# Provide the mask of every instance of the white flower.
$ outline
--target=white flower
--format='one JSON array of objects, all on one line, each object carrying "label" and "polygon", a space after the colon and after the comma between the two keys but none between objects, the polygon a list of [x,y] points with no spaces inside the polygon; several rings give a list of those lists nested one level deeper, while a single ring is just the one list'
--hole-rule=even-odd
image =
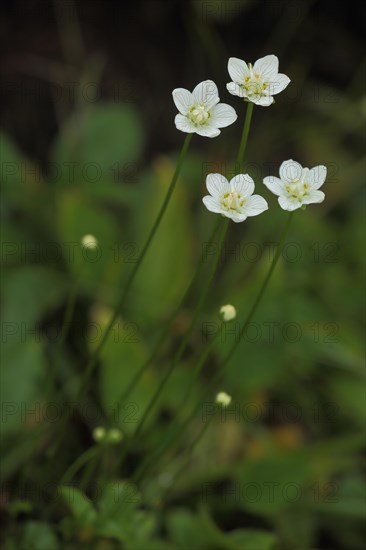
[{"label": "white flower", "polygon": [[89,234],[82,236],[81,242],[82,246],[89,248],[97,248],[98,244],[98,242],[94,235]]},{"label": "white flower", "polygon": [[219,392],[216,396],[216,402],[217,404],[223,406],[221,407],[226,407],[230,404],[232,399],[231,396],[224,392]]},{"label": "white flower", "polygon": [[237,115],[234,109],[230,106],[223,103],[219,103],[220,100],[216,84],[212,80],[207,80],[197,85],[192,93],[183,88],[175,89],[172,94],[174,102],[180,113],[175,118],[175,124],[178,130],[188,133],[196,133],[202,136],[213,138],[220,134],[219,128],[226,127],[236,121]]},{"label": "white flower", "polygon": [[210,195],[203,197],[203,202],[208,210],[212,212],[219,213],[231,219],[236,223],[244,221],[249,216],[256,216],[268,209],[268,205],[265,199],[258,195],[253,195],[254,189],[254,183],[251,177],[246,174],[240,174],[232,178],[230,182],[221,174],[216,173],[214,174],[209,174],[206,179],[206,185]]},{"label": "white flower", "polygon": [[272,96],[281,92],[289,85],[290,79],[284,74],[278,73],[279,60],[275,55],[268,55],[254,62],[254,66],[242,60],[235,58],[230,58],[228,64],[228,71],[232,80],[227,86],[228,91],[232,94],[243,98],[260,106],[270,106],[274,101]]},{"label": "white flower", "polygon": [[232,320],[235,319],[236,315],[236,310],[234,306],[230,304],[226,304],[228,305],[225,305],[220,308],[220,312],[224,321],[227,322]]},{"label": "white flower", "polygon": [[271,192],[278,196],[278,201],[281,207],[285,210],[292,211],[312,203],[321,203],[325,197],[324,193],[318,189],[323,185],[327,172],[327,168],[322,165],[316,166],[311,169],[302,167],[298,162],[291,159],[282,163],[279,170],[280,178],[269,176],[264,178],[263,182]]}]

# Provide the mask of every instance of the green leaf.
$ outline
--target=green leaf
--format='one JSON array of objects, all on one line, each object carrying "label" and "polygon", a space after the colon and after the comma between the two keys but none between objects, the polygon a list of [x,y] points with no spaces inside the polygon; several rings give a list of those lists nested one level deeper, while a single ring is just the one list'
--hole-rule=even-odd
[{"label": "green leaf", "polygon": [[156,528],[156,522],[153,515],[137,508],[141,501],[141,497],[137,490],[136,485],[125,481],[120,481],[107,484],[105,488],[98,504],[99,513],[97,525],[97,531],[99,536],[115,538],[127,544],[129,549],[137,546],[129,545],[131,543],[142,543],[151,539]]},{"label": "green leaf", "polygon": [[74,519],[76,520],[78,527],[85,526],[93,526],[97,518],[97,515],[92,503],[82,491],[72,486],[60,486],[59,492],[70,511]]},{"label": "green leaf", "polygon": [[228,540],[233,543],[232,548],[237,548],[241,550],[271,550],[275,548],[277,540],[276,536],[271,532],[253,529],[239,529],[231,532],[227,535]]},{"label": "green leaf", "polygon": [[[90,187],[103,185],[103,182],[116,182],[119,172],[129,169],[139,158],[143,147],[143,132],[139,116],[131,106],[100,103],[73,114],[62,129],[54,147],[53,158],[59,169],[61,181],[65,184],[85,184]],[[68,163],[75,163],[72,171]]]},{"label": "green leaf", "polygon": [[[192,253],[193,235],[184,182],[179,180],[175,190],[156,234],[144,259],[143,266],[136,276],[131,303],[141,317],[149,320],[159,318],[170,312],[187,288],[193,272],[192,263]],[[142,249],[159,212],[167,192],[174,169],[174,165],[164,160],[147,180],[143,197],[135,216],[136,224],[136,244],[140,252]]]},{"label": "green leaf", "polygon": [[57,550],[59,547],[58,539],[50,526],[46,523],[33,521],[28,521],[25,525],[21,541],[19,548],[23,548],[29,550]]},{"label": "green leaf", "polygon": [[[58,217],[58,227],[60,240],[69,254],[65,254],[65,260],[70,270],[85,284],[93,285],[97,287],[103,283],[115,284],[120,276],[121,263],[116,261],[115,251],[118,243],[118,235],[117,224],[111,215],[99,207],[82,192],[69,190],[61,195],[58,205],[59,210]],[[91,233],[98,240],[95,248],[81,246],[82,237]]]}]

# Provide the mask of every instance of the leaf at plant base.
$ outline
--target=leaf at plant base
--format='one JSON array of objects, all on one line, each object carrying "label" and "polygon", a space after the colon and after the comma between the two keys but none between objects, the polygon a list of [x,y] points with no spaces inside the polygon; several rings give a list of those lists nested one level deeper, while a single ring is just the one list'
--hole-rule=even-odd
[{"label": "leaf at plant base", "polygon": [[212,540],[202,528],[198,519],[191,511],[183,508],[178,508],[168,512],[166,519],[167,529],[170,537],[178,546],[181,550],[188,548],[204,550],[213,550],[212,544]]},{"label": "leaf at plant base", "polygon": [[58,550],[60,547],[57,537],[49,524],[42,522],[30,521],[25,524],[21,542],[19,548],[23,548],[29,550]]},{"label": "leaf at plant base", "polygon": [[228,540],[233,543],[233,549],[235,547],[242,550],[271,550],[276,548],[277,537],[272,533],[268,531],[259,530],[253,529],[240,529],[230,532],[227,536]]},{"label": "leaf at plant base", "polygon": [[63,486],[58,489],[60,494],[75,520],[76,520],[78,527],[89,526],[93,526],[97,518],[97,515],[92,503],[82,491],[72,486]]},{"label": "leaf at plant base", "polygon": [[99,513],[97,531],[99,536],[116,538],[124,543],[142,543],[151,539],[156,528],[156,523],[153,515],[138,508],[142,498],[138,492],[135,484],[124,481],[117,481],[119,482],[108,483],[104,489],[98,504],[98,509]]}]

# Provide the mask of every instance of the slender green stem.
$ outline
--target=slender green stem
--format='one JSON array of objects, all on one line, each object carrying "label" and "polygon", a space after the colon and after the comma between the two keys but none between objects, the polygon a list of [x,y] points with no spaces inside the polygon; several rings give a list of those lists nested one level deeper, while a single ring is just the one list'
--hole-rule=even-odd
[{"label": "slender green stem", "polygon": [[237,157],[236,163],[239,169],[240,170],[243,163],[248,139],[251,122],[254,105],[252,102],[248,102],[245,120],[240,144]]},{"label": "slender green stem", "polygon": [[[75,398],[76,403],[80,402],[86,388],[89,379],[96,366],[101,351],[108,338],[111,331],[123,307],[131,286],[154,237],[158,229],[169,203],[174,190],[191,142],[193,134],[187,134],[177,162],[177,165],[161,208],[139,256],[129,276],[119,301],[99,343],[91,357],[86,367],[82,376],[78,391]],[[60,435],[53,449],[52,457],[54,455],[65,435],[67,418],[65,416],[65,420],[61,429]]]},{"label": "slender green stem", "polygon": [[[242,134],[237,156],[235,169],[236,168],[240,169],[243,162],[249,135],[254,104],[249,102],[247,106],[246,114],[244,122]],[[203,366],[213,346],[214,342],[212,340],[206,347],[198,361],[191,381],[185,394],[185,398],[184,403],[188,399],[191,389]],[[136,472],[138,478],[142,470],[145,470],[145,464],[150,463],[150,459],[154,459],[158,451],[157,449],[150,458],[148,458]],[[170,435],[168,432],[167,436],[168,440]],[[170,374],[168,370],[168,377]],[[164,379],[163,382],[165,386]]]},{"label": "slender green stem", "polygon": [[290,212],[286,223],[281,235],[279,244],[276,252],[274,256],[269,270],[265,278],[254,303],[245,320],[240,332],[240,338],[235,341],[231,349],[223,361],[220,366],[221,369],[227,364],[235,352],[245,334],[246,330],[252,319],[262,299],[282,252],[293,216],[294,212]]},{"label": "slender green stem", "polygon": [[77,472],[86,464],[91,460],[100,454],[101,450],[101,446],[97,445],[89,448],[76,459],[67,470],[61,479],[58,485],[65,485],[71,482]]},{"label": "slender green stem", "polygon": [[[256,298],[251,308],[242,325],[238,341],[234,343],[227,355],[219,365],[216,373],[211,380],[206,389],[205,395],[210,395],[222,376],[225,367],[235,352],[262,299],[282,252],[293,216],[293,212],[290,212],[280,238],[279,245],[271,263],[270,268],[260,288]],[[171,442],[175,440],[177,435],[184,433],[185,427],[190,423],[203,403],[200,401],[193,409],[186,419],[186,420],[173,430],[168,430],[161,444],[147,460],[139,467],[134,476],[134,481],[139,481],[145,472],[165,450]],[[196,377],[201,370],[207,359],[214,345],[219,334],[219,330],[202,352],[198,360],[194,370]]]},{"label": "slender green stem", "polygon": [[173,483],[165,489],[163,496],[160,501],[160,507],[162,504],[161,500],[165,500],[183,473],[187,466],[190,460],[194,450],[203,438],[208,428],[211,424],[211,422],[215,415],[211,415],[205,423],[203,427],[186,450],[185,455],[183,462],[181,466],[176,473],[174,477]]},{"label": "slender green stem", "polygon": [[165,386],[176,366],[179,362],[188,343],[196,322],[200,314],[215,275],[220,258],[222,249],[228,228],[229,222],[229,218],[223,218],[221,221],[221,229],[219,235],[219,240],[212,263],[210,272],[199,298],[189,326],[181,343],[170,365],[153,396],[146,408],[136,429],[134,434],[126,445],[118,463],[123,461],[129,450],[133,441],[138,437],[149,415],[159,398]]},{"label": "slender green stem", "polygon": [[191,142],[193,134],[187,134],[178,160],[177,165],[163,203],[143,248],[130,274],[125,286],[122,294],[112,317],[105,330],[102,338],[86,368],[84,375],[82,379],[81,388],[86,384],[94,368],[101,351],[122,309],[131,286],[154,237],[164,215],[169,203],[174,190]]},{"label": "slender green stem", "polygon": [[[133,390],[147,369],[154,361],[158,355],[161,347],[166,338],[171,326],[171,324],[176,317],[182,306],[189,295],[204,266],[203,255],[201,255],[201,260],[199,263],[198,268],[193,276],[189,285],[178,305],[170,316],[161,335],[153,349],[149,357],[142,365],[131,380],[127,387],[118,400],[118,406],[122,406],[128,396]],[[214,240],[221,221],[221,218],[214,228],[212,234],[209,240],[210,243]]]},{"label": "slender green stem", "polygon": [[151,410],[157,401],[175,367],[180,360],[187,345],[196,322],[201,311],[209,290],[213,281],[216,270],[218,265],[228,226],[229,219],[226,218],[222,220],[222,227],[218,245],[212,265],[211,272],[202,291],[189,326],[174,358],[171,364],[144,413],[135,432],[135,436],[138,436],[142,429]]}]

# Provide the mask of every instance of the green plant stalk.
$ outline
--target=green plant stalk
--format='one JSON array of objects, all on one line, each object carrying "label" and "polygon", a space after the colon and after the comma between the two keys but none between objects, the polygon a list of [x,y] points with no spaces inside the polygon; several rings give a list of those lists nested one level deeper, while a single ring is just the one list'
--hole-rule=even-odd
[{"label": "green plant stalk", "polygon": [[194,450],[203,438],[214,417],[212,414],[209,418],[200,432],[199,432],[190,445],[186,450],[185,455],[183,462],[181,466],[176,473],[174,477],[173,483],[165,490],[160,502],[160,506],[162,506],[162,500],[165,500],[183,473],[187,466],[190,460]]},{"label": "green plant stalk", "polygon": [[245,153],[247,145],[250,128],[253,111],[254,103],[248,102],[245,120],[240,144],[238,152],[236,161],[236,165],[240,171],[242,167],[244,160]]},{"label": "green plant stalk", "polygon": [[158,215],[153,225],[143,248],[130,274],[125,286],[122,294],[112,317],[105,330],[102,338],[99,344],[95,350],[85,370],[81,385],[80,396],[84,387],[91,375],[101,351],[122,309],[136,275],[155,235],[159,227],[168,206],[173,193],[186,156],[192,139],[193,134],[187,134],[180,154],[178,160],[177,165],[164,200]]},{"label": "green plant stalk", "polygon": [[[154,237],[160,225],[173,193],[191,142],[193,134],[187,134],[183,144],[173,176],[164,200],[157,217],[150,232],[143,248],[129,276],[124,289],[113,315],[106,328],[100,342],[96,348],[89,361],[82,376],[79,389],[75,398],[76,403],[80,401],[83,395],[90,377],[96,366],[101,351],[123,307],[131,286]],[[64,437],[66,429],[67,421],[66,417],[61,429],[60,436],[56,442],[52,452],[49,456],[54,456],[60,444]]]},{"label": "green plant stalk", "polygon": [[221,228],[218,245],[212,263],[211,271],[202,292],[201,293],[191,321],[184,338],[178,349],[176,354],[173,359],[171,364],[144,412],[139,423],[134,433],[126,445],[118,463],[118,465],[122,463],[130,448],[132,443],[139,435],[147,419],[149,414],[158,400],[165,386],[176,366],[179,362],[188,343],[194,327],[202,309],[216,272],[228,228],[229,222],[229,218],[223,218],[221,221]]},{"label": "green plant stalk", "polygon": [[188,343],[196,322],[200,314],[208,293],[213,281],[218,265],[222,249],[228,228],[229,218],[222,219],[221,233],[219,238],[219,242],[213,262],[210,274],[201,293],[190,324],[183,340],[170,366],[143,415],[136,429],[134,436],[138,436],[142,429],[151,410],[157,401],[168,380],[174,369],[179,362]]},{"label": "green plant stalk", "polygon": [[[246,115],[245,117],[241,139],[237,155],[235,169],[238,168],[239,172],[243,163],[247,145],[251,123],[254,105],[253,103],[249,102],[247,106]],[[186,398],[190,397],[189,396],[190,390],[193,386],[193,382],[196,378],[201,370],[205,361],[214,343],[210,343],[205,349],[195,369],[194,379],[190,385],[186,394]],[[141,428],[139,425],[137,434]],[[140,467],[137,472],[139,475],[140,471]],[[170,375],[168,370],[168,376]],[[165,386],[164,379],[163,381]],[[155,452],[153,456],[156,454]]]},{"label": "green plant stalk", "polygon": [[[128,396],[133,390],[147,369],[154,361],[158,356],[160,349],[168,334],[171,324],[176,317],[182,306],[189,295],[195,283],[202,271],[203,265],[202,256],[198,268],[193,276],[189,285],[178,305],[170,316],[161,335],[153,349],[153,350],[149,357],[142,365],[139,370],[138,370],[125,390],[118,400],[118,406],[122,406]],[[209,242],[213,241],[219,228],[221,220],[219,220],[219,223],[215,225],[211,236]]]},{"label": "green plant stalk", "polygon": [[[279,244],[276,253],[273,258],[270,268],[262,284],[254,303],[244,321],[240,333],[240,338],[233,345],[227,355],[219,365],[216,373],[208,387],[205,393],[208,395],[212,393],[213,388],[219,381],[223,374],[223,370],[235,352],[263,297],[282,252],[294,213],[290,212],[287,220],[281,235]],[[139,481],[147,469],[165,450],[171,442],[175,439],[177,434],[184,433],[184,429],[191,421],[201,406],[201,401],[192,411],[185,421],[174,430],[168,431],[163,441],[156,451],[140,467],[136,472],[133,478],[135,482]],[[197,362],[194,372],[194,378],[196,379],[201,371],[209,355],[213,348],[219,333],[219,330],[202,352],[200,357]]]},{"label": "green plant stalk", "polygon": [[96,445],[91,447],[90,447],[75,460],[66,471],[59,483],[59,485],[66,485],[71,482],[78,471],[86,464],[91,460],[100,454],[101,450],[101,445]]},{"label": "green plant stalk", "polygon": [[279,244],[276,253],[273,258],[270,268],[263,282],[259,292],[245,320],[240,332],[240,337],[233,345],[231,349],[221,364],[219,369],[222,369],[231,359],[245,334],[245,332],[253,317],[263,297],[282,252],[293,217],[294,212],[292,210],[289,214],[285,225],[281,235]]}]

